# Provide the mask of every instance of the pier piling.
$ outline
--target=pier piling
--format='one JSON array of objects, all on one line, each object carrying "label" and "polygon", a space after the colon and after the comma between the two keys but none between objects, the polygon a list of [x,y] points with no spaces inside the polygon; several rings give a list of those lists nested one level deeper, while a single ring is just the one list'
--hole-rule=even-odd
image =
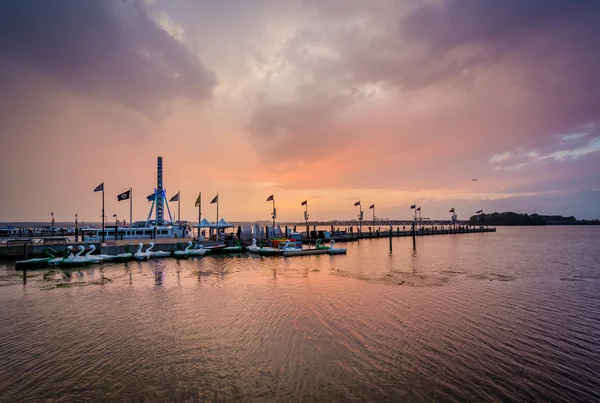
[{"label": "pier piling", "polygon": [[413,220],[412,226],[412,230],[413,246],[413,250],[416,250],[416,239],[415,228],[415,224]]}]

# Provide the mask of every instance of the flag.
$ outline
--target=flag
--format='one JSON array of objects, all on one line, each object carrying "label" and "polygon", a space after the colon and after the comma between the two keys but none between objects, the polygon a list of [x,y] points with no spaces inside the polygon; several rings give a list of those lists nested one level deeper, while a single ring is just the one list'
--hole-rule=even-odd
[{"label": "flag", "polygon": [[101,184],[97,186],[94,190],[94,192],[102,191],[104,190],[103,183],[101,183]]},{"label": "flag", "polygon": [[421,207],[419,207],[415,210],[417,211],[421,211]]},{"label": "flag", "polygon": [[148,196],[147,197],[148,201],[154,201],[156,197],[156,194],[154,193]]},{"label": "flag", "polygon": [[355,203],[354,206],[360,206],[361,204],[361,202],[359,201]]},{"label": "flag", "polygon": [[416,205],[412,205],[411,204],[410,209],[415,209],[416,207]]},{"label": "flag", "polygon": [[51,216],[53,217],[53,212],[51,212]]},{"label": "flag", "polygon": [[274,195],[272,195],[268,197],[266,201],[274,201]]},{"label": "flag", "polygon": [[374,204],[370,206],[369,209],[374,209],[375,205]]},{"label": "flag", "polygon": [[131,190],[129,190],[127,191],[122,193],[117,196],[117,200],[120,201],[129,199],[130,197]]},{"label": "flag", "polygon": [[455,212],[455,208],[454,207],[450,209],[449,212],[454,213]]},{"label": "flag", "polygon": [[115,214],[113,214],[113,217],[117,217],[117,215]]},{"label": "flag", "polygon": [[199,206],[201,202],[201,193],[200,193],[195,203],[195,207]]},{"label": "flag", "polygon": [[219,202],[218,201],[218,193],[213,199],[211,202],[211,204]]},{"label": "flag", "polygon": [[307,205],[307,200],[306,200],[301,203],[302,206]]},{"label": "flag", "polygon": [[179,192],[175,195],[169,200],[170,202],[179,201],[180,192]]}]

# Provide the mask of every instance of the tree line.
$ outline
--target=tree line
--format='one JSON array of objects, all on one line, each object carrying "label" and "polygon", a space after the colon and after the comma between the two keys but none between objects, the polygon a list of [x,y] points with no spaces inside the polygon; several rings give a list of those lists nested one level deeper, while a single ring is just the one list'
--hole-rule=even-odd
[{"label": "tree line", "polygon": [[501,212],[503,213],[493,212],[495,213],[475,215],[471,216],[469,220],[469,225],[494,225],[517,226],[540,225],[546,225],[551,222],[554,223],[566,223],[577,222],[577,219],[573,216],[566,217],[559,215],[555,215],[521,214],[513,212]]}]

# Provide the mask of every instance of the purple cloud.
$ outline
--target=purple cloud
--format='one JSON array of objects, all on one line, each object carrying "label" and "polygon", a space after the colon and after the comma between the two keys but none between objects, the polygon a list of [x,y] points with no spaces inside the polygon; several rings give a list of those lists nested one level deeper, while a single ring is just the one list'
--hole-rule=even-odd
[{"label": "purple cloud", "polygon": [[[97,98],[114,101],[143,113],[153,113],[172,100],[179,98],[201,101],[209,98],[216,83],[215,75],[206,69],[199,60],[151,19],[141,1],[63,0],[59,1],[43,0],[9,1],[0,3],[0,62],[6,65],[29,69],[42,76],[59,83],[69,90],[74,91]],[[11,81],[10,68],[4,67],[2,80]]]}]

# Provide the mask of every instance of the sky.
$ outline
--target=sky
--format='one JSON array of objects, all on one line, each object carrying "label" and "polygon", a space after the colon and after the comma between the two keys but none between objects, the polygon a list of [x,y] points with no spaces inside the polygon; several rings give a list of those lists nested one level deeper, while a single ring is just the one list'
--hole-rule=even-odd
[{"label": "sky", "polygon": [[377,218],[410,219],[412,203],[422,207],[423,217],[447,219],[453,206],[462,220],[479,210],[572,215],[582,219],[600,218],[600,7],[598,0],[152,0],[7,0],[0,3],[0,221],[49,221],[53,211],[56,221],[100,221],[101,194],[92,190],[103,181],[107,216],[129,217],[129,202],[117,202],[116,195],[132,187],[134,220],[145,220],[151,204],[145,199],[156,186],[156,157],[163,156],[165,186],[169,197],[181,191],[181,219],[197,220],[196,198],[202,191],[203,215],[214,222],[217,207],[209,202],[219,193],[219,216],[231,221],[270,220],[271,204],[265,200],[274,194],[279,221],[302,221],[306,199],[311,221],[357,219],[359,199],[370,220],[369,206],[374,204]]}]

